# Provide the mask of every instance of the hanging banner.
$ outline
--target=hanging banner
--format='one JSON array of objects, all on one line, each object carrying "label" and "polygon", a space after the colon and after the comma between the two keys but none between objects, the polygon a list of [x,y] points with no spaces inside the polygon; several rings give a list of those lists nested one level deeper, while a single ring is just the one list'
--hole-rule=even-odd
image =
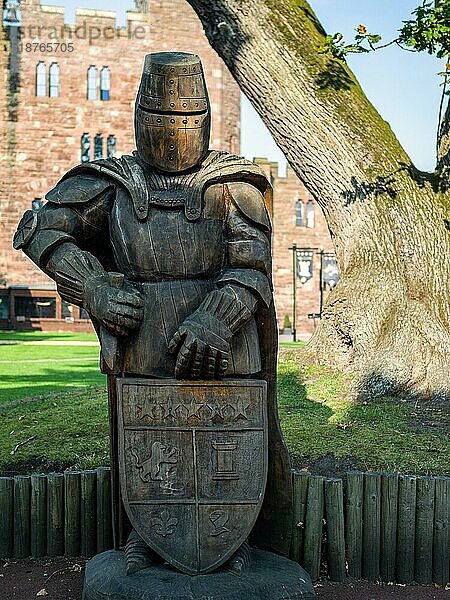
[{"label": "hanging banner", "polygon": [[330,289],[333,289],[338,282],[340,278],[339,271],[336,259],[334,255],[323,255],[323,280],[324,284],[328,285]]},{"label": "hanging banner", "polygon": [[310,280],[313,276],[313,261],[314,251],[310,250],[298,249],[296,252],[296,268],[297,276],[302,284],[304,284]]}]

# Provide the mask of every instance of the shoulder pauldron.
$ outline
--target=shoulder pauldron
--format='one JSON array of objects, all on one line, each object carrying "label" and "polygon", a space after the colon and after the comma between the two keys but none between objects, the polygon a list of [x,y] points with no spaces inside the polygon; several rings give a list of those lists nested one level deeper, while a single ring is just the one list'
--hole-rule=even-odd
[{"label": "shoulder pauldron", "polygon": [[84,174],[73,175],[59,182],[46,196],[46,200],[54,204],[82,204],[90,201],[96,198],[107,189],[112,187],[112,182],[108,179],[91,174],[83,173]]},{"label": "shoulder pauldron", "polygon": [[233,182],[226,184],[232,201],[247,219],[255,223],[267,232],[271,230],[270,220],[265,205],[263,195],[259,190],[249,183]]}]

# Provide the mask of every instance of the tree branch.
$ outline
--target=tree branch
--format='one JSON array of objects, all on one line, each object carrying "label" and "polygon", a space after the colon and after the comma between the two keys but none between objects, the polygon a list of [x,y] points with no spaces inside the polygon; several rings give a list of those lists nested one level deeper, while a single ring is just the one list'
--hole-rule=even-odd
[{"label": "tree branch", "polygon": [[444,115],[442,117],[445,98],[449,98],[446,95],[446,84],[444,87],[440,109],[438,138],[437,147],[437,172],[442,174],[445,171],[450,167],[450,97],[447,101],[447,107]]},{"label": "tree branch", "polygon": [[327,35],[305,0],[188,0],[200,18],[212,46],[224,60],[241,88],[260,115],[297,174],[322,207],[335,247],[341,275],[340,282],[326,300],[321,323],[309,347],[328,365],[349,366],[361,375],[360,381],[370,395],[409,392],[413,388],[424,394],[432,391],[447,397],[449,387],[450,307],[447,296],[450,285],[450,191],[442,193],[434,176],[415,169],[390,128],[367,99],[347,65],[320,53]]},{"label": "tree branch", "polygon": [[[364,95],[354,75],[346,65],[317,52],[325,38],[325,33],[307,2],[303,0],[294,3],[289,0],[255,0],[244,2],[240,0],[188,0],[201,19],[210,43],[223,59],[244,92],[251,101],[297,173],[307,183],[310,191],[323,201],[329,194],[336,195],[336,188],[348,191],[350,178],[363,172],[376,162],[385,164],[388,170],[398,166],[398,158],[405,162],[410,162],[388,125],[384,122]],[[315,183],[321,178],[324,183],[320,187]],[[311,145],[311,131],[316,139]],[[336,141],[330,148],[330,137]]]},{"label": "tree branch", "polygon": [[326,34],[306,0],[187,0],[200,18],[210,43],[227,65],[239,85],[259,114],[296,173],[323,209],[338,252],[341,238],[345,239],[352,224],[357,220],[358,202],[352,202],[369,196],[367,192],[378,177],[398,172],[411,162],[390,128],[367,99],[353,74],[346,64],[319,53],[319,48],[323,45]]}]

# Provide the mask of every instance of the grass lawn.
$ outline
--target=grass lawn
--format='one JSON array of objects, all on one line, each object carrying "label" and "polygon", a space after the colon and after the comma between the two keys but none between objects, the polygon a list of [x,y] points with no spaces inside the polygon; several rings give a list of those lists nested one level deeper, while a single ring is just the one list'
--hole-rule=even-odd
[{"label": "grass lawn", "polygon": [[[440,475],[449,474],[450,452],[450,414],[441,406],[413,406],[387,397],[364,404],[356,404],[348,400],[346,393],[349,378],[308,362],[307,355],[300,344],[283,344],[280,352],[278,397],[282,427],[295,467],[324,472],[334,472],[353,468]],[[87,468],[108,464],[108,433],[105,379],[98,370],[98,348],[91,346],[62,346],[0,345],[0,473],[35,472],[62,469],[66,467]],[[91,341],[95,336],[85,337],[27,332],[26,340]],[[0,339],[13,339],[10,334],[1,333]]]},{"label": "grass lawn", "polygon": [[349,400],[346,392],[350,378],[315,364],[309,364],[305,351],[282,347],[280,354],[278,378],[278,400],[282,429],[295,467],[301,468],[308,466],[314,470],[329,472],[334,469],[339,471],[354,467],[359,469],[417,474],[450,475],[450,413],[447,406],[433,404],[418,406],[387,397],[359,404]]},{"label": "grass lawn", "polygon": [[[99,348],[94,346],[78,346],[2,345],[1,340],[9,340],[33,342],[60,341],[65,343],[96,340],[95,334],[80,334],[29,332],[0,332],[0,417],[2,425],[0,429],[0,472],[59,470],[75,464],[82,468],[106,464],[108,460],[107,407],[105,391],[105,377],[99,371]],[[26,440],[31,440],[12,453],[15,447]]]},{"label": "grass lawn", "polygon": [[15,341],[49,341],[47,340],[56,341],[65,341],[69,342],[76,341],[96,341],[97,337],[95,333],[76,333],[58,332],[46,333],[39,331],[8,331],[2,330],[0,333],[0,344],[2,340]]},{"label": "grass lawn", "polygon": [[105,378],[99,371],[99,348],[88,346],[36,346],[20,345],[6,346],[0,345],[0,409],[4,402],[46,394],[50,391],[66,391],[71,389],[104,384]]}]

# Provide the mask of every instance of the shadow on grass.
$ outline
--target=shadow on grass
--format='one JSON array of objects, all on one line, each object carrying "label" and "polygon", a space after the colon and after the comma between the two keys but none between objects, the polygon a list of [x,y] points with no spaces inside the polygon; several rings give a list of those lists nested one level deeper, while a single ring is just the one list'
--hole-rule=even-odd
[{"label": "shadow on grass", "polygon": [[28,331],[0,330],[0,343],[2,340],[15,341],[32,341],[36,342],[47,341],[85,341],[96,341],[97,338],[94,332],[90,333],[54,332]]},{"label": "shadow on grass", "polygon": [[280,362],[278,394],[281,424],[285,439],[290,452],[293,467],[326,476],[336,476],[353,469],[411,473],[423,475],[448,475],[448,462],[450,422],[448,401],[444,400],[444,390],[430,397],[415,395],[415,401],[399,396],[400,391],[399,382],[375,372],[364,381],[359,394],[349,394],[348,386],[353,381],[317,365],[303,362],[301,353],[284,352],[285,360]]},{"label": "shadow on grass", "polygon": [[0,431],[0,471],[7,475],[54,471],[59,472],[67,468],[91,468],[107,463],[108,457],[108,412],[105,386],[95,387],[62,389],[30,398],[17,400],[0,406],[0,417],[2,424]]},{"label": "shadow on grass", "polygon": [[278,385],[278,404],[281,419],[285,415],[290,415],[303,412],[308,413],[308,419],[312,418],[318,421],[325,421],[331,417],[334,413],[330,407],[309,398],[303,375],[296,374],[293,368],[291,372],[279,374],[277,379]]},{"label": "shadow on grass", "polygon": [[44,332],[39,330],[33,331],[24,331],[4,330],[0,330],[0,340],[29,341],[43,341],[55,339],[56,340],[68,340],[73,339],[74,335],[73,333]]},{"label": "shadow on grass", "polygon": [[106,377],[99,370],[97,362],[90,363],[86,362],[81,366],[77,364],[63,363],[63,368],[40,367],[39,372],[26,375],[21,373],[1,374],[0,401],[0,411],[7,409],[10,402],[46,394],[51,392],[68,390],[106,384]]}]

